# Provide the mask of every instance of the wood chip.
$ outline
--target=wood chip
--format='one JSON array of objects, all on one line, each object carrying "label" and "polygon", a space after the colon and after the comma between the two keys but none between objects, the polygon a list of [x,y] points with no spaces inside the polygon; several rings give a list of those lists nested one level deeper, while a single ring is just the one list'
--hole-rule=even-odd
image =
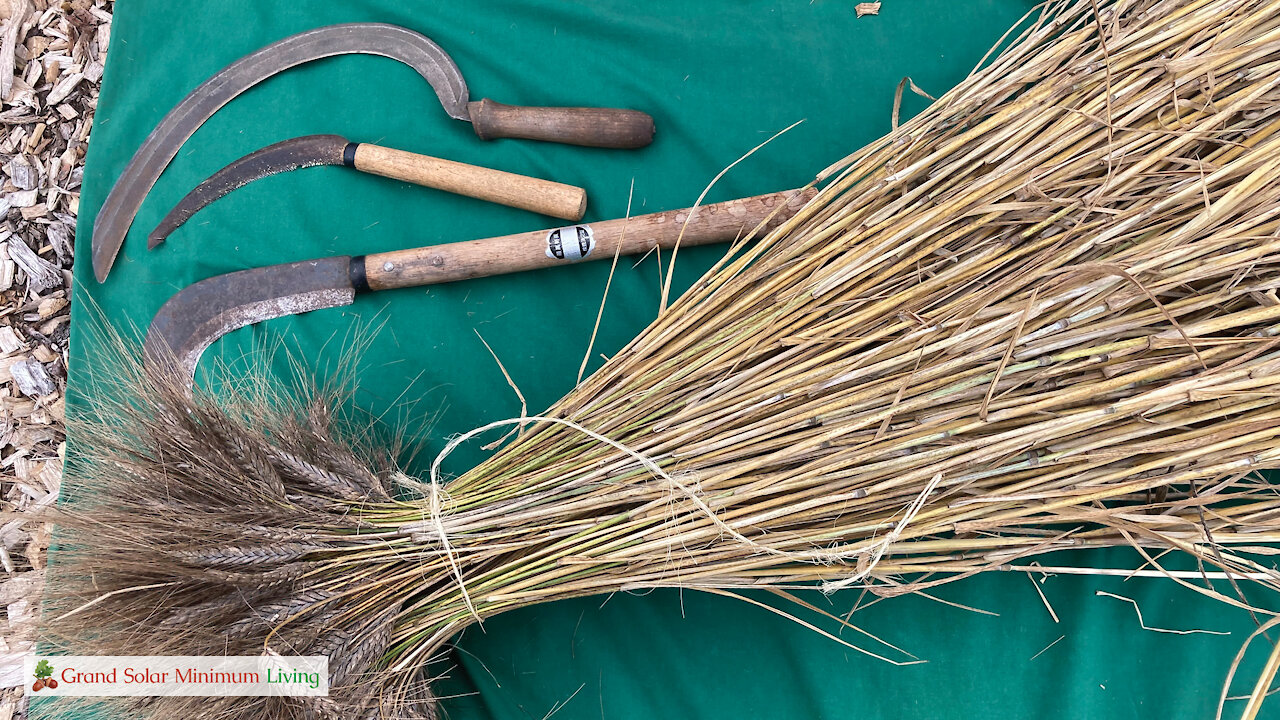
[{"label": "wood chip", "polygon": [[44,133],[48,125],[43,122],[38,122],[33,129],[27,142],[27,148],[28,152],[34,152],[40,145],[44,137]]},{"label": "wood chip", "polygon": [[[54,421],[60,424],[65,424],[66,418],[65,398],[61,398],[50,404],[47,408]],[[61,467],[59,464],[58,475],[59,482],[61,477]]]},{"label": "wood chip", "polygon": [[7,243],[0,243],[0,292],[7,291],[12,288],[16,275],[16,263],[9,257],[7,249]]},{"label": "wood chip", "polygon": [[35,291],[39,292],[62,284],[62,274],[59,268],[48,261],[40,257],[22,242],[11,242],[7,243],[9,255],[26,274],[29,286]]},{"label": "wood chip", "polygon": [[38,59],[47,49],[51,42],[50,38],[40,35],[31,36],[26,42],[27,54],[28,59]]},{"label": "wood chip", "polygon": [[25,3],[20,0],[0,0],[0,20],[7,20],[16,16],[20,19],[30,10],[22,7]]},{"label": "wood chip", "polygon": [[40,300],[38,306],[38,315],[39,319],[44,320],[57,314],[68,305],[68,301],[64,298],[59,296],[45,298]]},{"label": "wood chip", "polygon": [[51,525],[43,522],[35,526],[24,552],[28,562],[33,567],[43,567],[45,563],[44,555],[47,550],[52,531]]},{"label": "wood chip", "polygon": [[29,108],[35,108],[36,104],[36,91],[32,90],[31,83],[17,76],[13,76],[12,82],[10,80],[9,95],[4,95],[4,101],[11,105],[25,105]]},{"label": "wood chip", "polygon": [[12,366],[26,359],[20,356],[8,357],[0,358],[0,384],[8,385],[13,382],[13,376],[11,372]]},{"label": "wood chip", "polygon": [[31,604],[27,598],[20,598],[12,602],[7,605],[7,618],[10,628],[14,628],[32,619],[31,608]]},{"label": "wood chip", "polygon": [[99,82],[103,75],[104,67],[104,63],[97,61],[93,61],[84,69],[84,79],[90,83],[95,83]]},{"label": "wood chip", "polygon": [[15,383],[20,391],[29,398],[35,398],[47,396],[53,394],[58,388],[42,364],[33,358],[28,358],[13,364],[9,369]]},{"label": "wood chip", "polygon": [[[36,404],[32,399],[14,398],[6,398],[0,402],[0,407],[4,408],[11,418],[24,420],[30,417],[36,408]],[[29,423],[24,423],[23,430],[30,430]],[[17,383],[17,377],[15,374],[14,378],[15,386]],[[15,362],[15,366],[19,364]]]},{"label": "wood chip", "polygon": [[48,214],[48,205],[40,203],[21,209],[21,216],[26,220],[31,220],[44,217]]},{"label": "wood chip", "polygon": [[30,159],[24,154],[14,155],[7,168],[12,182],[21,190],[29,190],[34,189],[38,186],[39,175]]},{"label": "wood chip", "polygon": [[25,347],[25,344],[12,326],[4,326],[0,328],[0,353],[7,355],[11,354]]},{"label": "wood chip", "polygon": [[43,74],[43,67],[40,62],[32,60],[26,64],[26,69],[22,77],[23,82],[32,88],[40,84]]},{"label": "wood chip", "polygon": [[13,86],[16,45],[20,42],[20,34],[25,35],[26,30],[25,26],[30,9],[25,1],[12,9],[12,13],[5,23],[3,32],[0,36],[0,98],[8,98]]},{"label": "wood chip", "polygon": [[860,2],[855,7],[856,17],[860,18],[866,15],[878,15],[881,6],[881,2]]},{"label": "wood chip", "polygon": [[73,250],[72,241],[72,229],[66,224],[62,222],[54,222],[47,227],[47,239],[58,258],[60,264],[68,267],[71,263]]},{"label": "wood chip", "polygon": [[11,207],[15,207],[22,208],[34,206],[37,202],[38,198],[38,191],[34,189],[10,193],[7,197]]},{"label": "wood chip", "polygon": [[70,317],[69,313],[63,313],[52,318],[39,326],[39,331],[41,335],[50,336],[54,334],[61,326],[70,322]]},{"label": "wood chip", "polygon": [[75,88],[84,78],[84,74],[78,72],[69,75],[60,79],[49,92],[46,98],[46,102],[51,105],[59,103],[65,99],[73,92]]}]

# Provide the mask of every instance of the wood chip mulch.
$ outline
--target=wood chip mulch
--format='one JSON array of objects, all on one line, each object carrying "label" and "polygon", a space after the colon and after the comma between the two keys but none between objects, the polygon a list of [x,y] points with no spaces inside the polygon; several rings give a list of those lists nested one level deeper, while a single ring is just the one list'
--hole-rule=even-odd
[{"label": "wood chip mulch", "polygon": [[6,609],[7,624],[0,630],[0,720],[25,717],[23,654],[31,652],[36,608],[42,587],[49,539],[47,525],[24,522],[22,515],[53,504],[58,498],[65,444],[65,395],[73,241],[86,146],[90,133],[109,41],[113,6],[111,0],[0,0],[0,433],[0,563],[5,571],[0,586],[0,605]]}]

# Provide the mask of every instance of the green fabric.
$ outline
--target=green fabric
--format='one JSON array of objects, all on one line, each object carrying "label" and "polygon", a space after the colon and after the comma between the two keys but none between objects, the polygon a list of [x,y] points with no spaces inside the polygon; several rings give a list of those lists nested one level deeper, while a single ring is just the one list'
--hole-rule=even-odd
[{"label": "green fabric", "polygon": [[[313,257],[374,252],[551,227],[556,221],[338,168],[313,168],[259,181],[206,208],[156,253],[145,250],[145,235],[184,193],[230,160],[276,140],[309,133],[328,133],[581,185],[590,193],[589,221],[623,216],[634,183],[633,214],[689,206],[716,173],[777,131],[801,119],[806,121],[729,172],[708,195],[707,202],[803,185],[821,169],[889,129],[893,89],[905,74],[934,95],[957,83],[1031,3],[1023,0],[885,2],[878,17],[855,18],[853,0],[684,2],[674,1],[416,3],[405,0],[179,3],[163,0],[120,2],[84,181],[75,278],[115,324],[144,327],[163,300],[193,281],[227,271]],[[1055,624],[1026,575],[991,574],[940,588],[936,597],[1001,614],[994,618],[914,596],[883,601],[853,616],[858,625],[929,662],[900,668],[865,657],[760,608],[694,592],[665,591],[563,602],[500,616],[466,632],[441,668],[451,718],[556,718],[744,717],[935,718],[941,717],[1202,718],[1211,714],[1232,656],[1253,627],[1248,616],[1164,581],[1053,577],[1040,586],[1062,621]],[[424,442],[412,466],[420,470],[448,435],[519,413],[521,407],[477,333],[489,342],[536,413],[573,387],[608,275],[607,262],[430,288],[368,294],[351,307],[314,313],[236,332],[205,355],[230,360],[275,338],[323,374],[354,340],[376,332],[365,354],[355,403]],[[474,97],[523,104],[636,107],[655,115],[658,139],[643,151],[603,151],[523,141],[480,142],[468,125],[446,118],[429,87],[412,70],[385,58],[350,56],[316,62],[275,77],[234,100],[194,134],[151,192],[106,285],[95,283],[89,264],[93,215],[137,146],[169,109],[202,80],[245,53],[305,28],[350,21],[389,21],[424,32],[454,56]],[[655,316],[659,299],[659,266],[653,258],[620,263],[592,356],[614,352]],[[86,333],[91,316],[81,304],[73,316],[72,408],[91,392],[86,371],[98,360]],[[675,286],[683,290],[715,259],[717,249],[681,252]],[[1149,627],[1230,631],[1230,636],[1162,634],[1141,629],[1132,606],[1094,593],[1102,589],[1137,599]],[[1091,553],[1062,561],[1132,567],[1129,555]],[[813,600],[841,614],[859,599],[850,592]],[[483,455],[475,443],[446,464],[456,474]],[[1251,654],[1235,691],[1246,692],[1262,661]],[[926,101],[908,94],[903,113],[918,112]],[[847,630],[842,636],[868,648],[873,644]],[[1262,714],[1280,718],[1280,700]]]}]

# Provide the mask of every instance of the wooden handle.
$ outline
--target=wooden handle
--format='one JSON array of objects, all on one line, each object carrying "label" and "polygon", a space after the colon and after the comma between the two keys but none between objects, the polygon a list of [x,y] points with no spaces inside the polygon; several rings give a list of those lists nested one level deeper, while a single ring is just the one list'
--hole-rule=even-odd
[{"label": "wooden handle", "polygon": [[483,140],[506,137],[540,140],[581,146],[630,149],[644,147],[651,143],[654,135],[654,123],[652,117],[640,111],[621,109],[574,107],[530,107],[506,105],[487,99],[467,104],[475,132]]},{"label": "wooden handle", "polygon": [[358,170],[563,219],[576,221],[584,215],[587,200],[585,190],[579,187],[365,143],[355,145],[353,165]]},{"label": "wooden handle", "polygon": [[368,255],[363,260],[364,277],[369,288],[376,290],[437,284],[535,269],[584,260],[611,259],[616,251],[622,255],[641,253],[657,247],[671,248],[684,229],[681,247],[733,241],[767,221],[766,230],[780,225],[817,192],[808,189],[768,194],[698,207],[691,213],[688,208],[590,224]]}]

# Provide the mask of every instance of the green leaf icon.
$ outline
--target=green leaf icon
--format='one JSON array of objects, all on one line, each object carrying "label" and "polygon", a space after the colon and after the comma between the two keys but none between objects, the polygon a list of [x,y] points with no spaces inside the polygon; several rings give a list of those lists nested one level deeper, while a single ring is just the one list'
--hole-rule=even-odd
[{"label": "green leaf icon", "polygon": [[35,668],[35,677],[42,679],[48,678],[52,676],[54,669],[46,659],[40,659]]}]

